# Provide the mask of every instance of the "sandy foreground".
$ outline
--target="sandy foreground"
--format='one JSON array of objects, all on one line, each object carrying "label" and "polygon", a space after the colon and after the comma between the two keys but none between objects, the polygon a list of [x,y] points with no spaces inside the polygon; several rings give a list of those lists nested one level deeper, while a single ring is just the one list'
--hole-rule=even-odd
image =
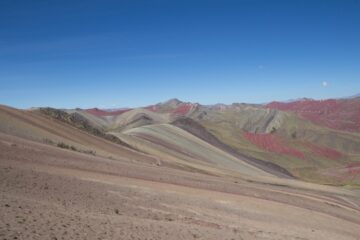
[{"label": "sandy foreground", "polygon": [[0,240],[21,239],[158,239],[319,239],[360,239],[360,200],[357,192],[312,185],[308,188],[294,187],[280,184],[260,183],[238,179],[212,176],[173,169],[162,166],[126,162],[88,155],[33,142],[0,133]]}]

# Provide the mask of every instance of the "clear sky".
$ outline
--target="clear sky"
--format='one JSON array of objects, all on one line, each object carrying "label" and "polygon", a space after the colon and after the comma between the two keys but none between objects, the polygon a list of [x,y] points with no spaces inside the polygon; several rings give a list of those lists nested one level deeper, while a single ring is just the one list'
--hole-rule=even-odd
[{"label": "clear sky", "polygon": [[114,0],[60,1],[36,0],[0,0],[0,103],[22,108],[41,106],[64,107],[130,107],[147,105],[176,97],[185,101],[199,102],[204,104],[242,102],[260,103],[275,100],[283,100],[305,97],[320,99],[349,96],[360,92],[360,0],[296,0],[292,1],[262,0],[162,0]]}]

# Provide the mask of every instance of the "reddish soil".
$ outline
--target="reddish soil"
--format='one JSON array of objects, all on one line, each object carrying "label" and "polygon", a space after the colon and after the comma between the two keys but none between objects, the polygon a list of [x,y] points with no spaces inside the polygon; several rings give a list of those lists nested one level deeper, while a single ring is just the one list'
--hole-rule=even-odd
[{"label": "reddish soil", "polygon": [[354,162],[356,163],[351,163],[346,166],[347,172],[352,175],[355,175],[360,174],[360,162]]},{"label": "reddish soil", "polygon": [[183,104],[179,106],[173,111],[173,114],[178,115],[185,115],[192,109],[193,105],[191,104]]},{"label": "reddish soil", "polygon": [[131,110],[133,109],[124,109],[112,111],[109,111],[96,108],[92,108],[90,109],[86,109],[85,111],[93,115],[98,116],[116,116]]},{"label": "reddish soil", "polygon": [[327,127],[340,130],[351,131],[360,131],[360,98],[353,98],[355,99],[339,100],[330,99],[328,100],[304,100],[287,103],[277,102],[273,102],[265,106],[269,108],[287,111],[292,111],[297,113],[301,116],[317,124],[324,125]]},{"label": "reddish soil", "polygon": [[271,152],[293,156],[299,158],[304,158],[304,154],[301,152],[291,147],[286,145],[279,137],[272,134],[258,134],[247,132],[244,135],[245,138],[252,143],[263,149],[265,149]]},{"label": "reddish soil", "polygon": [[327,159],[332,159],[337,160],[343,157],[343,154],[340,152],[334,149],[322,146],[316,145],[312,143],[306,143],[305,146],[311,149],[312,153],[319,156],[329,158]]}]

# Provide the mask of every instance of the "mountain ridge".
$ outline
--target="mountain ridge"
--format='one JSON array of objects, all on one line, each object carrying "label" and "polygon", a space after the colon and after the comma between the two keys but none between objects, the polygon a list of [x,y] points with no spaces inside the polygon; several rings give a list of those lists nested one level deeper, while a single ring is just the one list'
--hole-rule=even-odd
[{"label": "mountain ridge", "polygon": [[[96,108],[86,109],[53,109],[48,112],[48,107],[24,111],[32,114],[38,112],[95,135],[120,144],[130,149],[153,155],[158,162],[163,162],[165,156],[170,159],[183,159],[177,163],[164,161],[173,166],[193,168],[189,162],[196,160],[197,154],[188,156],[185,152],[194,152],[190,145],[168,145],[171,138],[177,138],[181,129],[222,151],[263,170],[277,174],[317,183],[341,185],[349,184],[354,185],[360,184],[358,165],[360,161],[360,106],[360,98],[316,100],[310,99],[303,99],[292,102],[272,102],[266,105],[241,103],[226,104],[204,105],[197,103],[185,102],[175,98],[163,102],[139,108],[121,108],[108,110]],[[163,140],[160,133],[171,135],[169,139]],[[167,125],[169,128],[160,129],[157,125]],[[167,131],[174,125],[178,130]],[[179,143],[186,140],[179,138]],[[131,137],[130,132],[137,133]],[[165,146],[174,150],[168,151]]]},{"label": "mountain ridge", "polygon": [[[120,111],[109,111],[109,114],[100,114],[81,109],[65,110],[72,114],[77,113],[84,117],[95,127],[106,133],[113,134],[124,141],[134,149],[140,149],[136,139],[125,135],[128,130],[146,127],[147,131],[153,128],[155,132],[157,124],[167,124],[174,125],[225,151],[234,156],[266,169],[273,164],[274,167],[290,176],[310,181],[331,184],[358,184],[360,178],[357,174],[357,164],[360,158],[359,133],[355,131],[350,132],[348,128],[334,127],[304,116],[304,112],[294,110],[292,106],[309,107],[311,111],[305,113],[314,115],[326,120],[327,114],[334,120],[333,108],[338,109],[337,105],[340,104],[342,111],[338,116],[356,116],[358,109],[357,98],[344,100],[323,100],[323,101],[304,99],[295,102],[283,103],[275,102],[265,105],[240,103],[208,105],[202,105],[198,103],[184,102],[178,99],[173,99],[140,108],[128,109],[117,109]],[[169,157],[169,153],[164,153],[163,143],[154,142],[150,145],[162,150],[156,153],[151,149],[146,149],[159,157],[164,154]],[[146,141],[152,139],[147,137]]]}]

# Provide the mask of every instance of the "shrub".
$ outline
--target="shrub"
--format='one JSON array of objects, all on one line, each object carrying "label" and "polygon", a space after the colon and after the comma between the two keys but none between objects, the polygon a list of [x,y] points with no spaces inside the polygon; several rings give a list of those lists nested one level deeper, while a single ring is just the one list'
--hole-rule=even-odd
[{"label": "shrub", "polygon": [[57,144],[57,148],[58,147],[66,149],[70,149],[70,146],[62,142],[60,142]]},{"label": "shrub", "polygon": [[96,151],[90,150],[83,150],[85,151],[80,151],[87,154],[94,155],[95,156],[96,155]]},{"label": "shrub", "polygon": [[90,150],[84,150],[78,149],[74,146],[73,145],[69,145],[63,142],[59,142],[58,144],[57,142],[57,147],[63,148],[64,149],[68,149],[74,151],[83,153],[88,154],[95,156],[96,155],[96,151]]}]

